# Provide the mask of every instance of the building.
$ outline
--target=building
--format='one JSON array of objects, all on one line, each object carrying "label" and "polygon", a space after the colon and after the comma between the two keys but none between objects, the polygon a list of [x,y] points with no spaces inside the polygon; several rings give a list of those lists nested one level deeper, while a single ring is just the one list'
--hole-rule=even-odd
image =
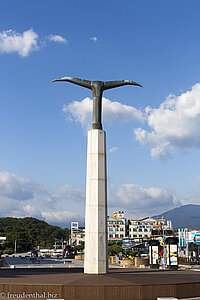
[{"label": "building", "polygon": [[[171,222],[167,222],[166,226],[164,218],[160,219],[156,219],[149,217],[145,217],[147,218],[137,219],[130,219],[128,220],[127,231],[127,236],[135,240],[148,239],[152,237],[152,235],[156,236],[163,235],[165,232],[169,234],[172,230],[171,226]],[[163,231],[164,228],[164,233]]]},{"label": "building", "polygon": [[108,216],[107,220],[108,230],[108,240],[122,240],[126,235],[126,220],[124,217],[124,212],[122,211],[116,211],[118,212],[113,212],[113,217]]},{"label": "building", "polygon": [[[129,219],[126,225],[126,220],[124,216],[124,211],[117,211],[113,213],[113,217],[107,216],[107,223],[108,241],[115,241],[122,240],[125,238],[131,239],[136,242],[147,239],[152,238],[156,238],[165,235],[169,235],[173,234],[171,221],[167,221],[167,224],[165,224],[165,218],[160,219],[156,219],[149,217],[144,218],[140,219]],[[70,245],[74,246],[80,244],[80,242],[85,240],[85,230],[78,227],[78,222],[71,222],[71,234]],[[164,233],[163,231],[164,228]]]},{"label": "building", "polygon": [[6,237],[0,237],[0,244],[2,244],[6,241]]},{"label": "building", "polygon": [[69,245],[74,246],[76,246],[80,244],[80,243],[85,241],[85,229],[83,228],[79,228],[78,222],[71,222],[71,235],[69,243]]},{"label": "building", "polygon": [[200,243],[200,231],[196,230],[190,230],[187,228],[180,228],[182,229],[178,229],[179,247],[179,256],[184,257],[190,258],[193,257],[200,257],[200,253],[199,249]]}]

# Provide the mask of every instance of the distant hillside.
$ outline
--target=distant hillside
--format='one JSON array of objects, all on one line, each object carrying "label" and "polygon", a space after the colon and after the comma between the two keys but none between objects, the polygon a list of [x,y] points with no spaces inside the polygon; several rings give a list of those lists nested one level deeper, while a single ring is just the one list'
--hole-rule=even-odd
[{"label": "distant hillside", "polygon": [[52,247],[56,240],[68,240],[69,236],[69,231],[66,227],[66,230],[56,226],[52,226],[43,221],[33,218],[29,217],[23,218],[15,218],[7,217],[5,218],[0,218],[0,236],[6,236],[7,239],[6,242],[0,245],[0,250],[8,253],[14,250],[15,239],[17,243],[17,252],[22,252],[27,251],[31,249],[37,248],[39,245],[41,248]]},{"label": "distant hillside", "polygon": [[162,216],[166,219],[164,220],[170,220],[172,221],[172,225],[174,229],[189,227],[194,228],[200,229],[200,205],[196,205],[188,204],[190,205],[185,205],[165,212],[159,215],[155,216],[154,217],[154,218],[158,217],[161,218]]}]

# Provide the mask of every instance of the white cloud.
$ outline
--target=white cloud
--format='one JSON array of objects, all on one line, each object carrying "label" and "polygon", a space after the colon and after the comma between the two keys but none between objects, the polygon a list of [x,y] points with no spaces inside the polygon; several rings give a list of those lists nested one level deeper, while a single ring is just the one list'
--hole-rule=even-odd
[{"label": "white cloud", "polygon": [[9,199],[9,203],[7,203],[7,198],[2,204],[2,200],[1,198],[0,205],[1,212],[0,216],[8,216],[17,218],[32,217],[42,220],[46,221],[48,223],[53,225],[57,225],[63,227],[70,226],[71,221],[77,221],[81,224],[83,225],[84,223],[84,217],[74,212],[64,210],[62,211],[39,211],[35,206],[28,204],[24,206],[18,205],[20,204],[15,201]]},{"label": "white cloud", "polygon": [[33,206],[31,205],[26,204],[28,205],[23,206],[22,208],[24,212],[25,216],[35,217],[37,218],[41,218],[42,215],[40,211]]},{"label": "white cloud", "polygon": [[96,44],[97,40],[97,37],[96,36],[89,38],[94,41]]},{"label": "white cloud", "polygon": [[[55,192],[50,191],[49,189],[38,184],[28,178],[22,177],[12,173],[0,171],[0,216],[3,217],[7,216],[14,217],[33,217],[44,220],[52,224],[56,224],[62,226],[67,224],[69,225],[73,218],[83,224],[85,219],[80,215],[73,212],[69,212],[64,209],[67,207],[71,207],[76,210],[77,209],[81,210],[85,199],[85,193],[82,189],[68,185],[59,187]],[[59,211],[55,212],[55,207]],[[59,210],[63,207],[62,211]]]},{"label": "white cloud", "polygon": [[1,196],[0,199],[0,217],[11,216],[13,216],[13,213],[18,211],[19,209],[18,201],[16,201],[12,199]]},{"label": "white cloud", "polygon": [[21,201],[25,201],[32,200],[36,197],[42,197],[42,201],[49,203],[55,203],[59,201],[63,200],[71,202],[75,201],[82,202],[85,200],[85,193],[82,189],[69,185],[65,185],[58,188],[53,193],[47,188],[36,183],[29,178],[21,177],[13,173],[5,172],[1,171],[0,174],[0,197],[8,198],[14,200]]},{"label": "white cloud", "polygon": [[109,153],[112,153],[117,151],[118,149],[118,147],[112,147],[109,151]]},{"label": "white cloud", "polygon": [[73,102],[63,106],[63,111],[66,115],[67,120],[78,122],[80,123],[83,128],[87,128],[91,125],[92,119],[92,109],[93,103],[91,99],[87,97],[80,102],[78,101],[73,101]]},{"label": "white cloud", "polygon": [[144,217],[150,215],[150,216],[161,213],[168,210],[182,204],[174,195],[167,191],[156,187],[145,188],[135,184],[123,184],[118,188],[113,187],[115,186],[110,186],[109,191],[109,206],[124,210],[131,214],[133,218]]},{"label": "white cloud", "polygon": [[68,185],[66,185],[58,188],[55,192],[56,193],[51,193],[51,196],[50,194],[49,199],[51,199],[51,203],[53,200],[53,202],[61,200],[69,201],[74,202],[74,201],[83,202],[85,199],[85,193],[82,189]]},{"label": "white cloud", "polygon": [[68,211],[64,210],[66,211],[50,212],[42,212],[42,215],[45,221],[49,223],[58,225],[63,226],[69,225],[72,221],[78,221],[82,223],[83,225],[84,221],[84,217],[81,216],[76,213]]},{"label": "white cloud", "polygon": [[26,200],[33,199],[34,197],[34,193],[42,193],[46,190],[28,178],[24,178],[11,173],[5,172],[0,172],[0,196],[6,197],[15,200]]},{"label": "white cloud", "polygon": [[67,42],[66,38],[63,37],[59,35],[52,35],[52,34],[48,36],[48,39],[51,41],[62,43],[67,43]]},{"label": "white cloud", "polygon": [[1,196],[0,199],[0,217],[14,217],[18,218],[25,217],[33,217],[41,219],[42,217],[42,216],[38,209],[37,209],[33,206],[28,204],[24,206],[18,201],[12,199],[6,198],[5,198]]},{"label": "white cloud", "polygon": [[[37,33],[31,28],[31,29],[25,31],[21,33],[17,33],[17,32],[13,30],[9,30],[0,32],[0,52],[5,53],[11,53],[16,52],[20,56],[24,57],[29,56],[30,52],[35,51],[40,49],[40,46],[45,46],[46,44],[45,40],[39,42],[39,38]],[[67,39],[59,35],[53,35],[51,34],[45,38],[51,41],[62,43],[67,43]]]},{"label": "white cloud", "polygon": [[34,202],[37,197],[42,197],[48,193],[47,189],[35,183],[35,182],[28,178],[21,177],[15,174],[1,171],[0,174],[0,216],[4,217],[6,216],[19,217],[30,216],[41,217],[39,211],[29,204],[24,205],[24,202],[29,203],[29,201]]},{"label": "white cloud", "polygon": [[18,33],[12,30],[4,31],[0,32],[0,51],[3,53],[8,53],[17,52],[20,56],[24,57],[29,55],[29,53],[33,51],[38,50],[38,43],[37,45],[38,35],[32,30],[34,29],[30,29],[22,33]]},{"label": "white cloud", "polygon": [[151,148],[151,156],[155,158],[166,158],[176,151],[186,151],[187,149],[194,148],[200,149],[200,83],[198,83],[193,86],[191,91],[187,91],[179,96],[169,95],[166,100],[162,103],[158,109],[146,108],[148,127],[149,125],[151,132],[140,128],[135,129],[135,138],[142,144],[148,144]]},{"label": "white cloud", "polygon": [[[142,112],[136,109],[135,107],[122,104],[118,102],[112,102],[106,98],[102,98],[103,116],[104,123],[105,122],[110,122],[114,121],[121,122],[126,122],[134,120],[139,121],[144,121],[144,117]],[[63,106],[63,111],[66,115],[66,119],[74,121],[73,120],[80,123],[82,127],[87,129],[91,126],[92,118],[92,113],[93,101],[89,98],[88,97],[80,101],[73,101],[72,103]]]},{"label": "white cloud", "polygon": [[[0,216],[24,217],[29,216],[41,219],[51,224],[55,224],[61,226],[69,226],[71,221],[78,221],[82,224],[84,223],[84,219],[82,209],[85,202],[85,193],[82,189],[68,185],[61,186],[54,192],[52,192],[47,188],[35,183],[30,179],[21,177],[15,174],[4,172],[0,172]],[[113,185],[108,187],[108,205],[114,209],[124,209],[131,218],[157,214],[182,204],[171,192],[155,187],[145,188],[135,184],[125,184],[116,189]],[[52,207],[47,206],[48,201],[52,203]]]}]

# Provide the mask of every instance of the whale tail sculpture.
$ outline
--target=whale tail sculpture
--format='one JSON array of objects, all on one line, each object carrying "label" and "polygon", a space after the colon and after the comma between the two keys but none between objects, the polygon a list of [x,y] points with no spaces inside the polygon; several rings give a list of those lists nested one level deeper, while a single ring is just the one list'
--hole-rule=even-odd
[{"label": "whale tail sculpture", "polygon": [[126,85],[133,85],[142,87],[143,86],[138,83],[134,82],[130,80],[110,81],[105,82],[101,81],[91,81],[77,78],[69,77],[64,77],[57,79],[53,80],[53,82],[60,81],[66,81],[92,90],[93,96],[93,118],[92,129],[102,129],[101,117],[102,107],[102,99],[103,91],[106,90]]},{"label": "whale tail sculpture", "polygon": [[79,85],[83,87],[91,89],[91,81],[86,80],[77,78],[69,77],[64,77],[57,79],[53,80],[53,82],[60,81],[65,81],[76,84],[77,85]]},{"label": "whale tail sculpture", "polygon": [[53,81],[66,81],[92,90],[93,96],[93,117],[92,130],[88,131],[87,163],[86,188],[85,220],[85,240],[84,263],[84,273],[89,274],[104,274],[108,273],[108,250],[107,213],[107,176],[106,153],[106,132],[102,128],[101,120],[102,100],[103,91],[106,90],[125,85],[131,85],[142,86],[139,84],[130,80],[112,81],[105,82],[101,81],[91,81],[69,77],[62,77]]}]

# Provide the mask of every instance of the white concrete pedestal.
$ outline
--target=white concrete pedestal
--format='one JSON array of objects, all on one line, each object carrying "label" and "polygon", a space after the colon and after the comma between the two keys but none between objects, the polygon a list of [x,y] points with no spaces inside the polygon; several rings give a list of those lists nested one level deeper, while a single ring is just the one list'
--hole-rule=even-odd
[{"label": "white concrete pedestal", "polygon": [[84,273],[91,274],[106,274],[108,271],[107,240],[107,181],[106,158],[106,134],[103,130],[93,129],[88,132],[87,164],[86,194],[86,205],[85,228],[85,244],[84,267]]}]

